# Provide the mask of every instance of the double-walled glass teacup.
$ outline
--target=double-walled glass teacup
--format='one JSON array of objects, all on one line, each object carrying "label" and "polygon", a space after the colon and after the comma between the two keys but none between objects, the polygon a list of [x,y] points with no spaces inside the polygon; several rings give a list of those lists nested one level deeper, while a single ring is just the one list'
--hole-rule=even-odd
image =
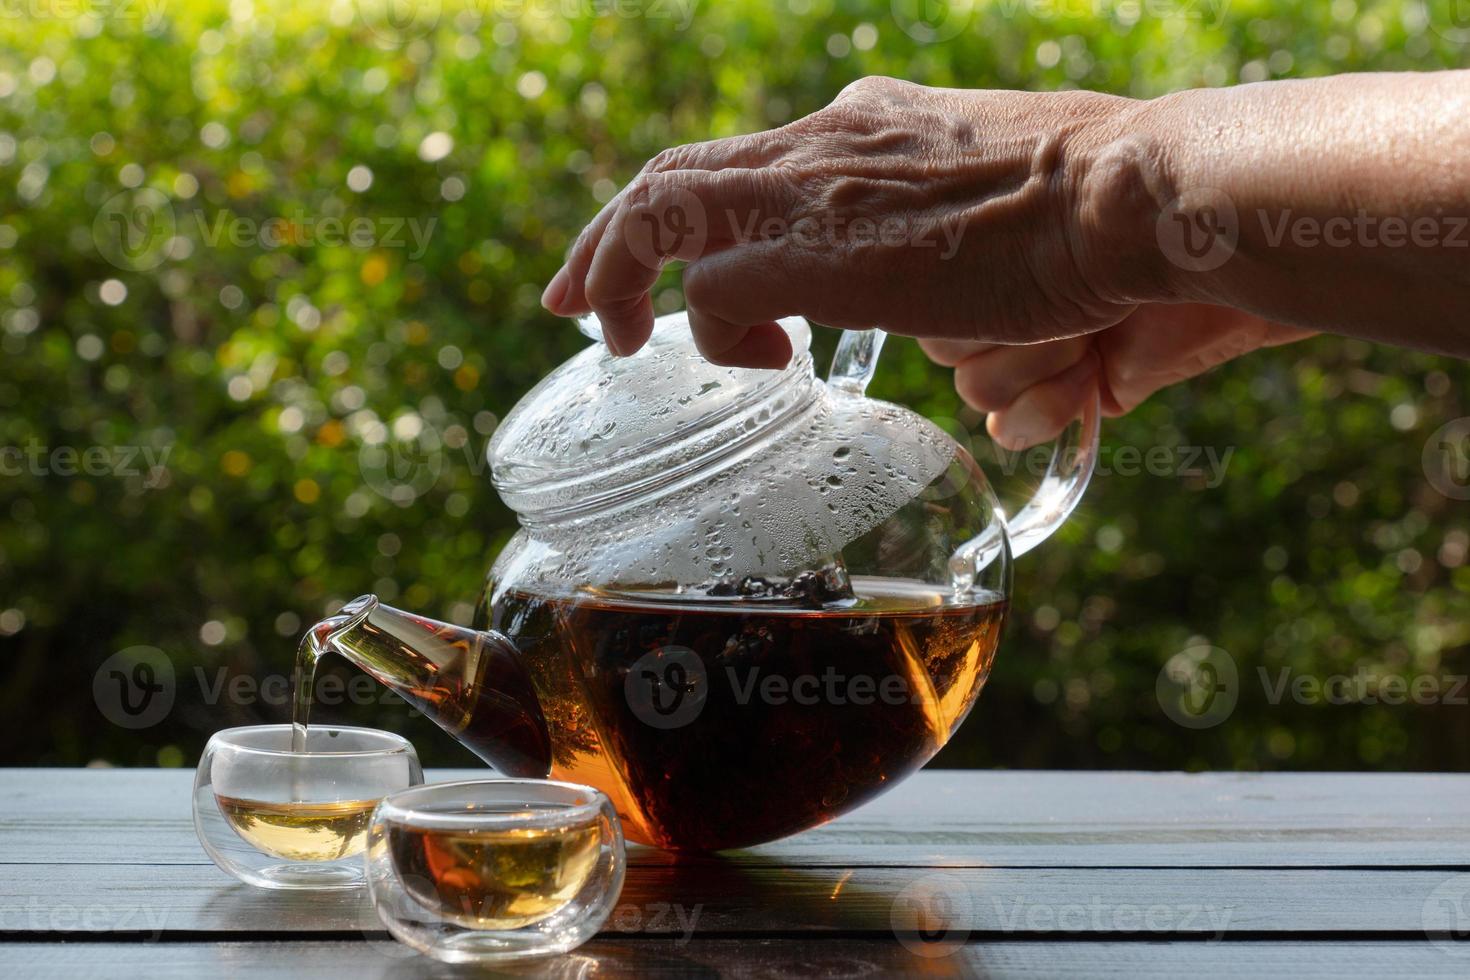
[{"label": "double-walled glass teacup", "polygon": [[591,787],[546,780],[502,779],[425,785],[386,797],[374,815],[366,858],[371,895],[380,918],[395,938],[436,959],[453,963],[494,962],[565,952],[588,940],[608,917],[621,891],[625,862],[624,842],[618,817],[607,797]]},{"label": "double-walled glass teacup", "polygon": [[204,849],[219,867],[245,883],[272,889],[336,889],[360,887],[364,881],[362,857],[373,812],[384,795],[423,783],[422,770],[412,744],[396,734],[370,729],[320,725],[310,726],[304,752],[292,751],[290,725],[266,725],[229,729],[216,733],[207,744],[196,773],[193,808],[196,831]]}]

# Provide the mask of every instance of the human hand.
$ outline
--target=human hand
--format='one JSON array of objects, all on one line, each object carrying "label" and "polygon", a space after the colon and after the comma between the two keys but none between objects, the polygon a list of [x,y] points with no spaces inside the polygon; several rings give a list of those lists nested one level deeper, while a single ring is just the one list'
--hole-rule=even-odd
[{"label": "human hand", "polygon": [[1124,415],[1158,390],[1203,373],[1224,362],[1254,350],[1288,343],[1312,335],[1313,331],[1276,324],[1233,309],[1196,304],[1146,304],[1114,326],[1085,336],[1027,346],[1004,346],[980,342],[937,339],[920,340],[921,347],[936,363],[955,368],[955,388],[967,404],[988,413],[987,430],[1006,449],[1019,449],[1052,439],[1081,412],[1084,402],[1097,392],[1105,415]]},{"label": "human hand", "polygon": [[792,313],[844,329],[876,327],[913,336],[1029,343],[1075,336],[1115,324],[1134,310],[1128,278],[1143,271],[1118,243],[1131,195],[1120,185],[1118,155],[1101,153],[1134,101],[1095,93],[1030,93],[934,89],[886,78],[869,78],[850,86],[826,109],[773,131],[674,148],[657,155],[585,229],[542,299],[559,316],[597,312],[612,351],[631,355],[647,341],[654,320],[649,292],[666,260],[685,259],[684,292],[694,341],[705,356],[720,364],[778,368],[790,359],[789,341],[774,320]]}]

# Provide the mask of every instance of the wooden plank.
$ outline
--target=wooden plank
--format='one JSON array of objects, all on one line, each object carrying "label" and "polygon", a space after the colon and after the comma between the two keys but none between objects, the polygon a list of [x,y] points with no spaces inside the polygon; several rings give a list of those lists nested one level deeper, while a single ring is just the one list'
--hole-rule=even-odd
[{"label": "wooden plank", "polygon": [[[822,941],[763,939],[677,941],[596,939],[570,954],[506,969],[502,975],[617,978],[701,976],[778,977],[782,976],[849,977],[919,974],[932,977],[981,976],[998,980],[1071,977],[1163,978],[1228,978],[1287,975],[1300,980],[1335,980],[1343,976],[1461,978],[1470,966],[1470,947],[1444,948],[1425,942],[1164,942],[977,942],[955,948],[947,957],[923,958],[892,942],[844,939]],[[193,980],[199,976],[328,978],[349,975],[357,978],[471,975],[445,967],[385,942],[284,942],[264,943],[11,943],[0,947],[8,977],[48,979],[59,976],[147,977],[151,980]]]},{"label": "wooden plank", "polygon": [[[1404,867],[1411,866],[1470,867],[1470,774],[1202,774],[1101,772],[935,771],[921,773],[869,805],[818,829],[730,856],[736,863],[814,865],[1077,867]],[[0,820],[0,864],[63,863],[197,864],[206,860],[194,838],[188,810],[192,772],[179,770],[10,770],[1,775],[9,792]],[[650,850],[637,850],[631,859],[638,864],[673,863],[674,857]],[[487,770],[437,770],[430,780],[486,776]]]},{"label": "wooden plank", "polygon": [[[1077,869],[810,867],[699,864],[683,867],[633,867],[606,931],[642,935],[825,932],[889,935],[920,907],[941,909],[943,926],[996,936],[1112,933],[1145,936],[1196,936],[1218,940],[1222,935],[1329,934],[1423,935],[1426,928],[1444,929],[1470,889],[1470,874],[1420,870],[1307,869]],[[187,937],[192,934],[269,936],[294,932],[360,934],[381,929],[364,896],[356,893],[309,894],[260,890],[234,882],[212,866],[10,865],[0,879],[0,931],[15,933],[126,933],[144,938]]]}]

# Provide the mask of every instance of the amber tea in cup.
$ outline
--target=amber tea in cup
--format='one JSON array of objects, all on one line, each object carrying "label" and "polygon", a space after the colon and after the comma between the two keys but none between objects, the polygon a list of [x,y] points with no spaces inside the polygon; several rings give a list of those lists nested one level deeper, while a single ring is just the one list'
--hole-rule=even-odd
[{"label": "amber tea in cup", "polygon": [[373,811],[387,794],[422,783],[422,771],[411,743],[392,733],[360,728],[315,725],[305,737],[305,751],[293,751],[291,725],[267,725],[231,729],[217,733],[208,743],[197,771],[194,794],[194,821],[201,844],[214,862],[229,874],[254,886],[281,889],[359,888],[364,881],[361,856],[366,848]]},{"label": "amber tea in cup", "polygon": [[593,788],[553,781],[502,779],[421,786],[386,798],[374,817],[366,860],[372,896],[380,918],[396,938],[426,954],[448,962],[492,962],[568,951],[592,936],[608,916],[619,894],[624,871],[624,850],[620,826],[608,798]]}]

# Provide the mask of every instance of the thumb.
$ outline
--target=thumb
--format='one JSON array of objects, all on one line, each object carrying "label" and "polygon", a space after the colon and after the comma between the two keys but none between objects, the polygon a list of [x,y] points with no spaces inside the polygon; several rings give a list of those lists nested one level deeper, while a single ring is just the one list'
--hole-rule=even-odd
[{"label": "thumb", "polygon": [[1080,417],[1088,400],[1094,397],[1097,390],[1100,361],[1095,351],[1089,351],[1082,359],[1065,370],[1029,388],[1004,409],[990,413],[987,419],[987,430],[993,439],[1005,449],[1012,451],[1022,450],[1054,438],[1073,420]]},{"label": "thumb", "polygon": [[761,241],[742,243],[705,256],[689,264],[684,271],[683,288],[693,339],[700,352],[714,363],[731,366],[767,368],[785,367],[792,353],[788,336],[774,321],[781,317],[806,312],[794,277],[783,272],[786,265],[785,248],[779,241]]}]

